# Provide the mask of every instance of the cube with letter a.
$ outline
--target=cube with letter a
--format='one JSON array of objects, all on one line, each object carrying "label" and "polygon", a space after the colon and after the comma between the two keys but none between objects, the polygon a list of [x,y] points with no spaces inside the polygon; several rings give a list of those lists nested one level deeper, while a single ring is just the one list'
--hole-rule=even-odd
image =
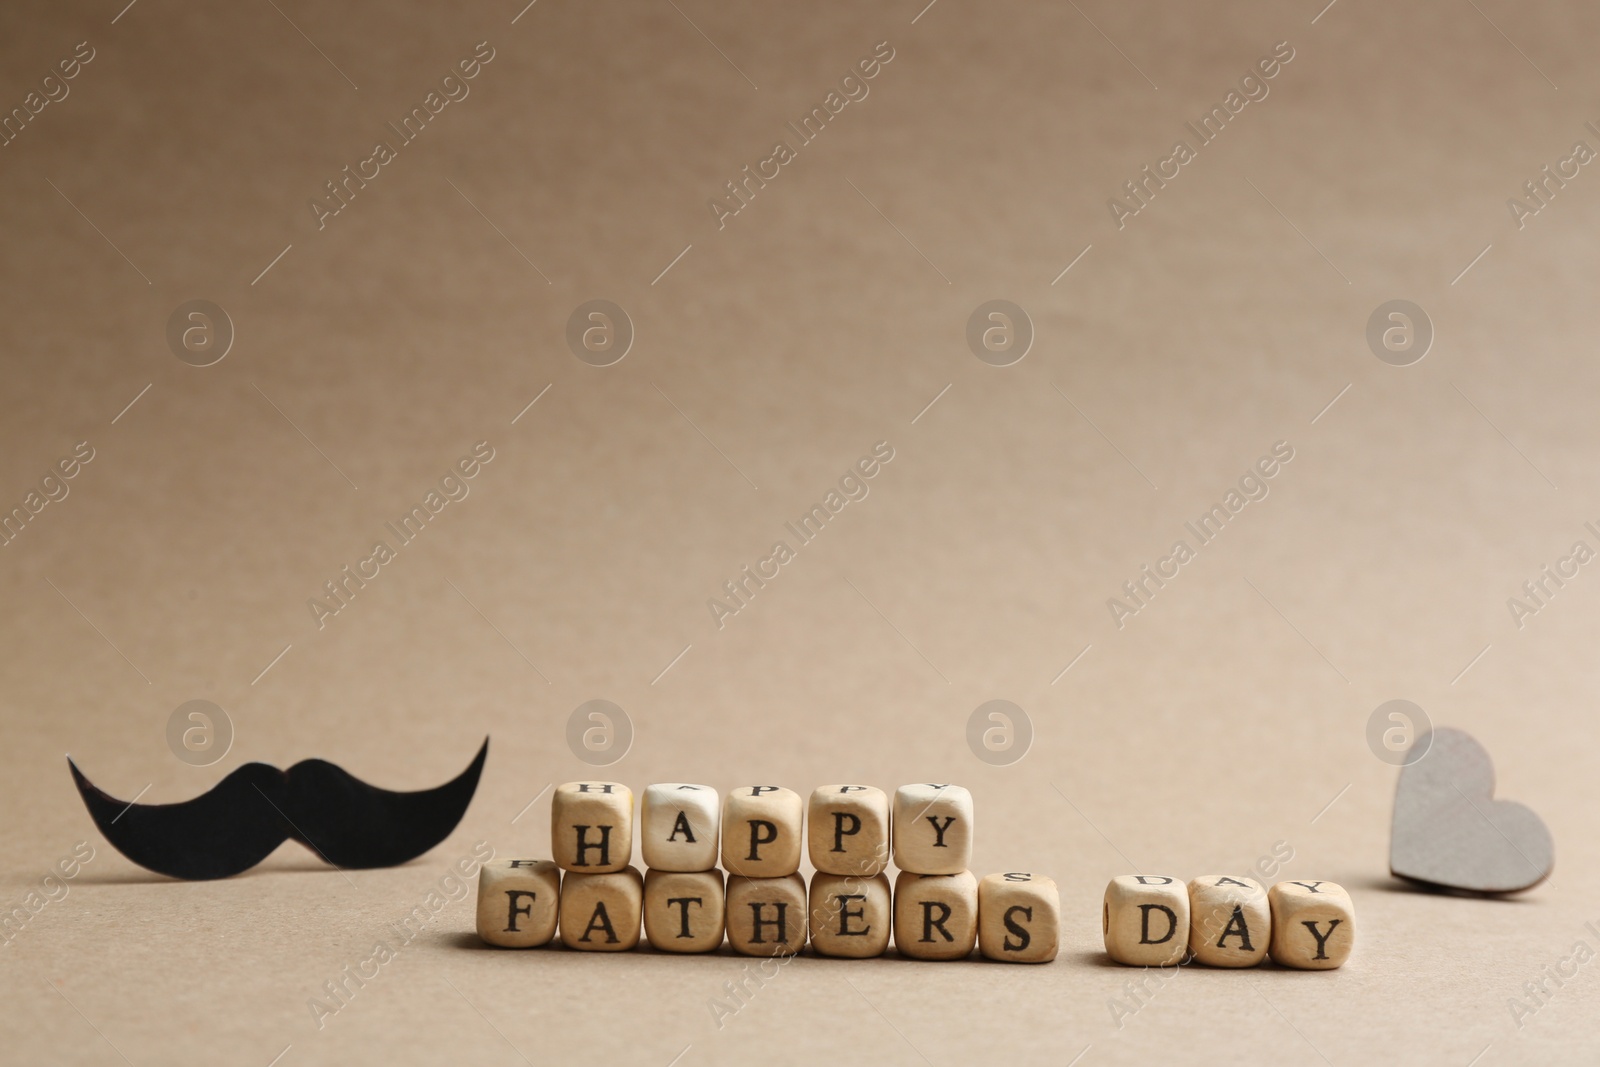
[{"label": "cube with letter a", "polygon": [[644,863],[649,869],[676,872],[708,872],[717,866],[719,835],[719,794],[710,786],[681,783],[659,783],[647,786],[642,794],[638,831]]},{"label": "cube with letter a", "polygon": [[1254,966],[1266,958],[1272,937],[1272,920],[1266,890],[1252,878],[1221,875],[1209,875],[1191,880],[1188,887],[1190,910],[1189,949],[1196,961],[1212,966],[1237,968]]}]

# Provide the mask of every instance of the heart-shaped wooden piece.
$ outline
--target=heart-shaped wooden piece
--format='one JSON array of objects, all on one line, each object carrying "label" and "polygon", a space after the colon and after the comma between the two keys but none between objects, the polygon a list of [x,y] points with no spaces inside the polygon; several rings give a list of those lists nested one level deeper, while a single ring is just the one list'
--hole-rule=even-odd
[{"label": "heart-shaped wooden piece", "polygon": [[1494,799],[1494,770],[1489,754],[1473,737],[1459,729],[1440,727],[1416,738],[1425,755],[1402,767],[1396,791],[1392,827],[1390,869],[1394,875],[1426,884],[1485,893],[1509,893],[1527,889],[1546,879],[1553,867],[1553,840],[1538,814],[1518,802]]}]

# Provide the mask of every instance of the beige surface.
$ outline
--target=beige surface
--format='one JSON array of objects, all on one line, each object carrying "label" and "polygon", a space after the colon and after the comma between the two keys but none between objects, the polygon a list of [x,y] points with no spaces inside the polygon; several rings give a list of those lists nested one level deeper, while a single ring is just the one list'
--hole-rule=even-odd
[{"label": "beige surface", "polygon": [[[1600,948],[1594,821],[1600,581],[1586,565],[1518,629],[1506,601],[1597,525],[1596,176],[1585,166],[1519,231],[1505,201],[1595,133],[1597,11],[1583,5],[1335,3],[1174,5],[888,4],[537,3],[436,5],[182,4],[113,2],[0,9],[0,105],[14,106],[84,39],[95,57],[0,155],[4,369],[0,497],[10,507],[82,440],[94,457],[0,555],[5,686],[0,889],[14,906],[83,840],[95,856],[0,954],[0,1049],[14,1062],[314,1064],[486,1060],[708,1064],[869,1057],[884,1063],[1164,1061],[1526,1063],[1593,1057],[1600,1044],[1600,978],[1572,947]],[[1061,884],[1062,957],[1047,967],[796,959],[717,1025],[710,1007],[748,960],[481,950],[453,868],[487,841],[501,857],[547,853],[547,785],[597,775],[631,785],[956,781],[976,797],[975,871],[1046,871]],[[245,877],[180,885],[135,869],[100,840],[70,785],[64,752],[113,795],[165,802],[196,795],[243,761],[326,757],[377,784],[416,789],[458,773],[486,732],[494,738],[479,794],[457,834],[410,866],[340,874],[291,844]],[[1131,974],[1100,953],[1099,896],[1114,873],[1255,871],[1292,850],[1283,875],[1345,884],[1362,922],[1352,961],[1333,974],[1183,970],[1114,1023]],[[1393,769],[1367,751],[1367,715],[1396,696],[1476,735],[1496,758],[1500,790],[1542,813],[1558,846],[1554,878],[1510,903],[1397,891],[1385,868]],[[1105,204],[1283,40],[1295,57],[1123,230]],[[1254,501],[1119,630],[1105,603],[1283,440],[1294,451]],[[470,86],[319,231],[307,203],[483,41],[495,51]],[[469,487],[321,629],[306,605],[483,440],[494,450]],[[893,60],[720,231],[707,203],[885,40]],[[707,606],[883,440],[893,458],[719,630]],[[168,752],[167,716],[195,697],[222,704],[238,730],[226,760],[198,770]],[[224,305],[238,337],[220,364],[194,369],[167,350],[167,316],[196,297]],[[566,350],[567,316],[594,297],[626,307],[637,337],[621,363],[596,369]],[[967,316],[993,297],[1024,306],[1038,336],[1020,364],[993,368],[966,349]],[[593,769],[568,752],[567,714],[594,697],[626,708],[637,735],[621,763]],[[1379,363],[1363,336],[1372,309],[1398,297],[1424,306],[1438,338],[1415,367]],[[967,749],[968,714],[997,697],[1025,708],[1037,735],[1020,764],[990,767]],[[307,1003],[348,966],[376,975],[318,1029]],[[1518,1028],[1507,1003],[1540,978],[1551,994]],[[393,926],[435,901],[437,917],[403,943]]]}]

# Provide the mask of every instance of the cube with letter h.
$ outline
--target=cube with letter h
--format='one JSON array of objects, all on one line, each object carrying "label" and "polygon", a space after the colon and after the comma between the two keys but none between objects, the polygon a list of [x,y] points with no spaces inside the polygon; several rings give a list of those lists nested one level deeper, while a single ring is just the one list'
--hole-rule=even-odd
[{"label": "cube with letter h", "polygon": [[573,782],[558,786],[552,795],[551,818],[551,847],[555,862],[565,871],[586,874],[614,873],[628,868],[631,860],[633,831],[633,796],[626,785],[610,782]]},{"label": "cube with letter h", "polygon": [[900,870],[921,874],[953,875],[966,871],[970,864],[973,839],[973,802],[970,792],[963,787],[949,784],[914,784],[900,787],[895,793],[893,809],[893,859]]},{"label": "cube with letter h", "polygon": [[793,956],[805,946],[808,934],[807,888],[804,878],[796,872],[781,877],[747,877],[734,875],[729,878],[726,889],[726,933],[729,944],[736,953],[757,956]]}]

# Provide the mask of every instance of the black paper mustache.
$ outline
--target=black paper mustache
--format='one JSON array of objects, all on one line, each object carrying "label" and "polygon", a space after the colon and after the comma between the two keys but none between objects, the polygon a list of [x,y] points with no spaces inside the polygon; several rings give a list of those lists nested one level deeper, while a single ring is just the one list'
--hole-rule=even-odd
[{"label": "black paper mustache", "polygon": [[251,868],[289,838],[301,842],[335,867],[358,869],[398,865],[423,854],[448,836],[463,816],[476,789],[487,754],[487,737],[473,761],[458,777],[433,789],[399,793],[371,786],[336,765],[317,758],[297,762],[287,772],[259,761],[241,765],[205,794],[181,803],[152,805],[122,802],[94,786],[68,757],[72,776],[93,820],[106,839],[128,859],[152,871],[180,879],[205,880],[227,877]]}]

